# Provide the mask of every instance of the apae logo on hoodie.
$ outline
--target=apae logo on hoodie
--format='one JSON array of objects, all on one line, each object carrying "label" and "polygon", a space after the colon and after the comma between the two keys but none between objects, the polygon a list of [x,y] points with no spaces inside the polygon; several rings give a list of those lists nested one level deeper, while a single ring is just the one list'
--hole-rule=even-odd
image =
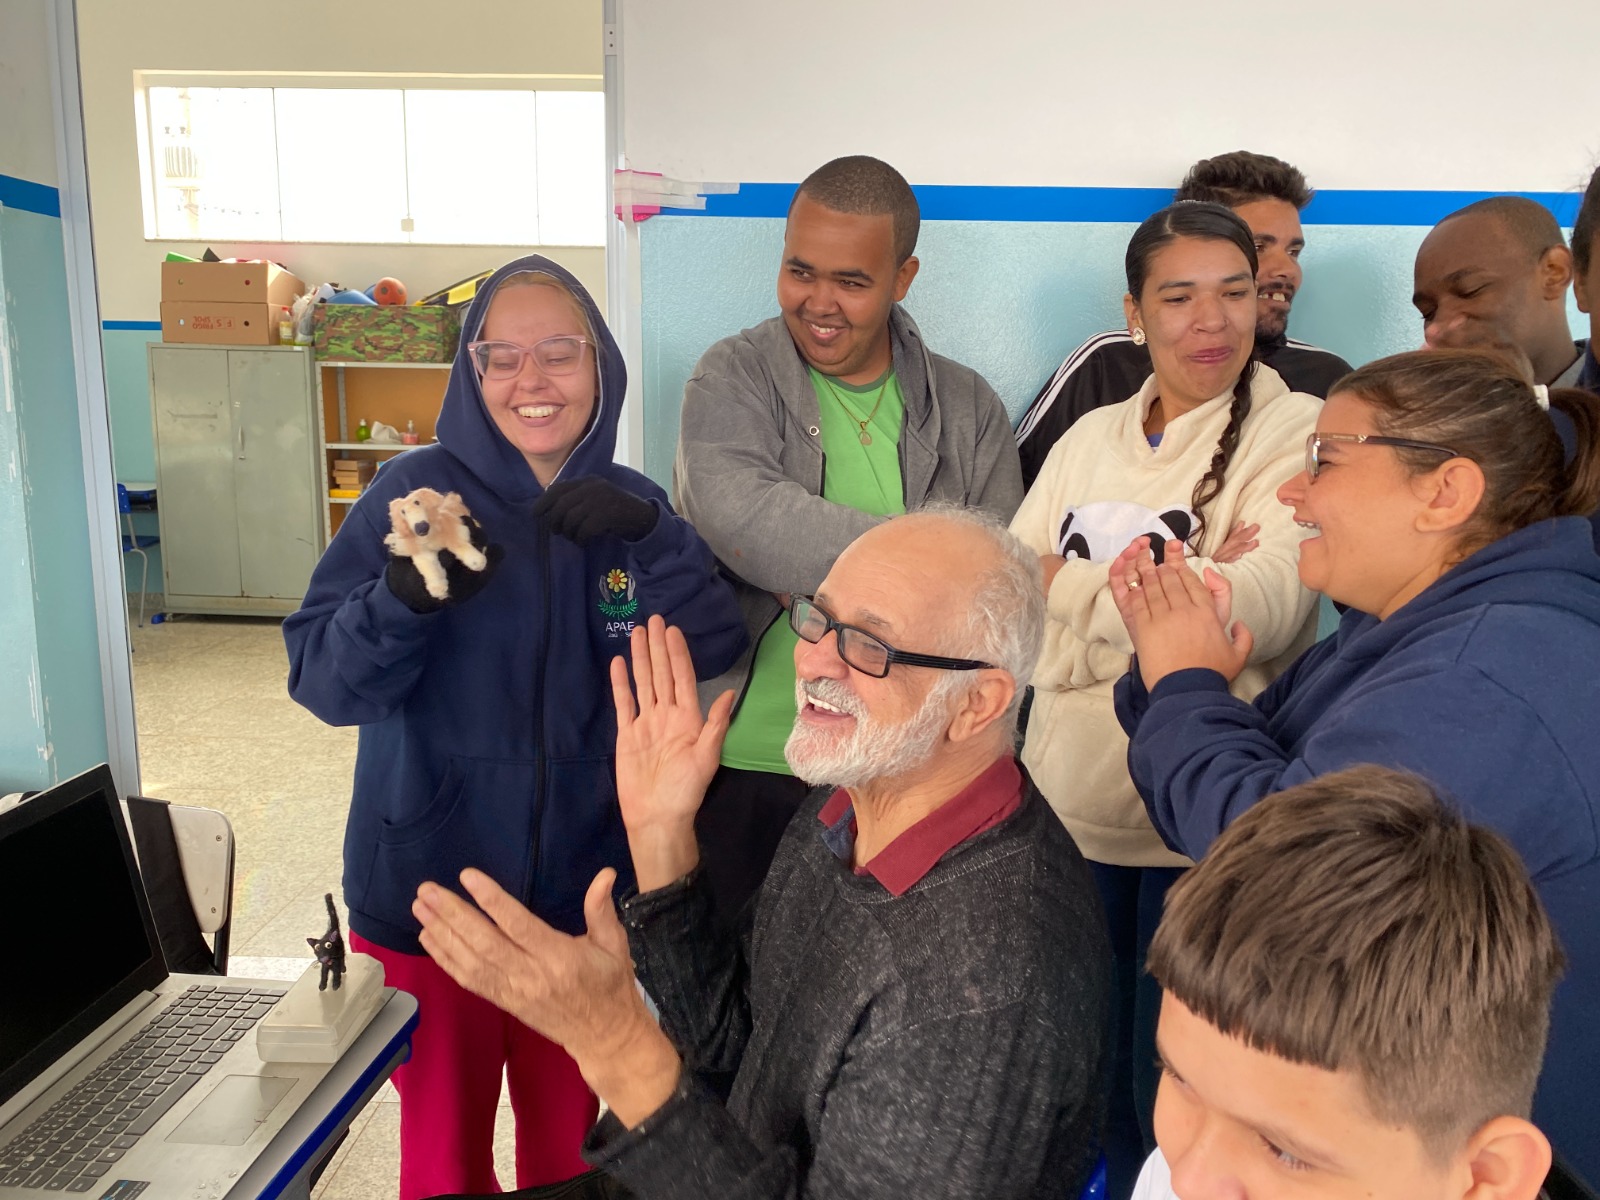
[{"label": "apae logo on hoodie", "polygon": [[598,604],[599,611],[607,618],[605,630],[608,637],[627,637],[631,632],[635,623],[632,619],[637,611],[639,604],[636,594],[636,580],[622,568],[612,568],[603,575],[599,582],[600,600]]}]

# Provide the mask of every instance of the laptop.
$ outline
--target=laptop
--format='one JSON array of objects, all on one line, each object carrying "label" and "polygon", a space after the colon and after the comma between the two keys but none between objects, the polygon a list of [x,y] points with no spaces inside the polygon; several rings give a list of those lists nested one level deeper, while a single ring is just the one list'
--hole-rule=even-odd
[{"label": "laptop", "polygon": [[167,972],[109,768],[101,765],[0,813],[0,911],[6,923],[6,967],[0,974],[0,1200],[81,1195],[107,1200],[226,1195],[331,1068],[328,1064],[262,1063],[256,1051],[255,1027],[290,984]]}]

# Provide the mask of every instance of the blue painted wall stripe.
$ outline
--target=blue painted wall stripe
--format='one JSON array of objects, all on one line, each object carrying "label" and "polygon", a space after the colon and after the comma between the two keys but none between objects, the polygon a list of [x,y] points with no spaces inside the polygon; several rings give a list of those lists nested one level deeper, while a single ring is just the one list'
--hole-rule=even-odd
[{"label": "blue painted wall stripe", "polygon": [[[913,185],[925,220],[1044,222],[1136,223],[1172,200],[1171,190],[1144,188],[1031,187]],[[1449,213],[1473,201],[1501,193],[1457,191],[1327,190],[1318,192],[1302,218],[1308,224],[1395,226],[1430,226]],[[663,210],[671,215],[729,217],[784,217],[797,184],[747,183],[737,193],[707,196],[705,210]],[[1521,192],[1552,210],[1564,227],[1572,225],[1581,198],[1577,193]]]},{"label": "blue painted wall stripe", "polygon": [[158,321],[120,320],[106,320],[101,322],[103,330],[130,331],[159,331],[162,325]]},{"label": "blue painted wall stripe", "polygon": [[61,214],[59,192],[57,188],[0,173],[0,206],[60,219]]}]

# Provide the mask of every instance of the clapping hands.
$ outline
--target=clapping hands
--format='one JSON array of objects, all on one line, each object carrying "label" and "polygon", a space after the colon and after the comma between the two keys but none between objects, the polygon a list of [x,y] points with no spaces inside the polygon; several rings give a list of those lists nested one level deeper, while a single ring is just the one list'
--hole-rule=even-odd
[{"label": "clapping hands", "polygon": [[1202,580],[1187,563],[1182,542],[1166,542],[1163,564],[1156,566],[1147,537],[1136,538],[1109,566],[1111,593],[1132,641],[1143,683],[1150,689],[1169,673],[1193,667],[1215,670],[1231,683],[1246,666],[1254,639],[1242,621],[1231,625],[1231,585],[1216,571],[1207,567]]}]

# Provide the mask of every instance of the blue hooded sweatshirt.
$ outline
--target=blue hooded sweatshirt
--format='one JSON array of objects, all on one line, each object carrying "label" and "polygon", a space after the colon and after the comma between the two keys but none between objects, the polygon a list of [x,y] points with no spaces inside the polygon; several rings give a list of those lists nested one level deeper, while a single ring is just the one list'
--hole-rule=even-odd
[{"label": "blue hooded sweatshirt", "polygon": [[[612,462],[626,380],[621,354],[588,292],[563,267],[533,255],[500,268],[480,290],[467,314],[437,426],[438,443],[390,459],[355,504],[314,571],[302,608],[284,622],[291,696],[330,725],[361,725],[344,852],[344,890],[352,931],[393,951],[421,953],[411,906],[419,884],[428,879],[456,889],[465,866],[481,868],[543,919],[570,933],[583,929],[582,899],[596,872],[609,865],[632,880],[614,780],[615,719],[608,674],[611,657],[626,653],[630,628],[657,612],[684,631],[700,678],[713,677],[733,665],[747,641],[731,587],[717,574],[713,554],[688,523],[672,514],[664,491],[641,474]],[[562,281],[581,302],[596,336],[601,392],[589,429],[559,473],[561,480],[596,474],[661,509],[655,528],[636,543],[601,536],[584,548],[551,533],[530,511],[544,491],[521,452],[500,433],[486,407],[467,351],[502,280],[519,271],[543,271]],[[389,502],[420,487],[459,493],[489,542],[504,547],[504,559],[481,593],[436,613],[416,614],[385,583]]]},{"label": "blue hooded sweatshirt", "polygon": [[1198,859],[1232,819],[1269,794],[1355,764],[1372,763],[1414,771],[1457,802],[1468,819],[1504,835],[1523,857],[1569,959],[1567,973],[1555,992],[1548,1051],[1533,1114],[1560,1152],[1586,1179],[1600,1179],[1600,1122],[1593,1117],[1593,1088],[1600,1057],[1600,689],[1600,564],[1586,519],[1568,517],[1536,523],[1489,545],[1462,562],[1385,620],[1351,610],[1331,636],[1309,650],[1251,704],[1232,697],[1222,676],[1205,668],[1173,672],[1147,693],[1134,670],[1117,684],[1117,712],[1130,737],[1129,768],[1154,824],[1171,848]]}]

